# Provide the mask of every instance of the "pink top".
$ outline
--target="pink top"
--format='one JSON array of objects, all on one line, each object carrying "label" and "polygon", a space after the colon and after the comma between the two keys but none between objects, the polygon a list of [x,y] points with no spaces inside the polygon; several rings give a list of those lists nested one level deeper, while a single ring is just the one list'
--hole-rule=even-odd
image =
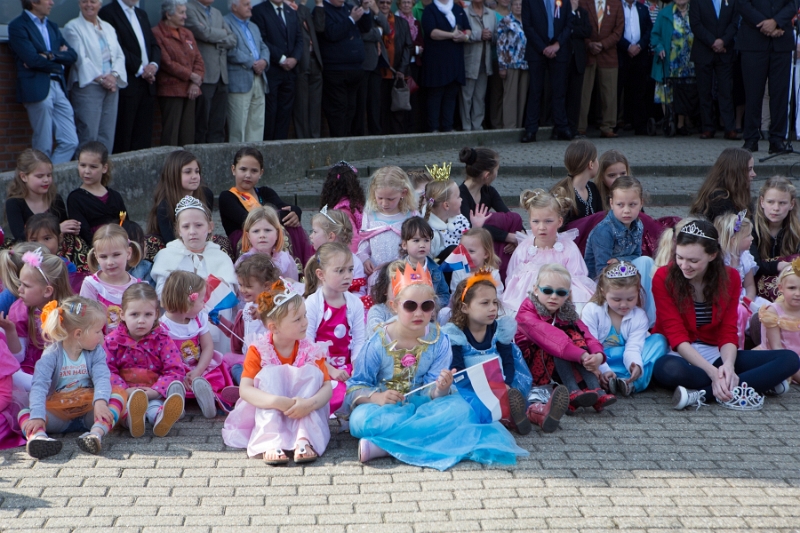
[{"label": "pink top", "polygon": [[344,211],[350,220],[353,230],[353,237],[350,246],[351,251],[355,254],[358,250],[358,246],[361,239],[359,234],[362,224],[362,211],[358,209],[351,209],[349,198],[342,198],[332,209]]},{"label": "pink top", "polygon": [[[767,333],[767,322],[773,327],[778,327],[780,330],[781,342],[784,349],[788,349],[800,354],[800,319],[788,315],[779,302],[768,305],[766,309],[758,314],[762,317],[761,326],[761,333],[762,345],[767,349],[773,349],[769,344]],[[768,316],[772,314],[771,311],[778,316],[778,320],[768,320]]]},{"label": "pink top", "polygon": [[[9,310],[7,319],[15,323],[17,334],[23,347],[25,355],[20,367],[24,372],[32,375],[34,370],[35,364],[41,357],[45,343],[41,335],[41,323],[39,310],[34,310],[35,320],[36,338],[32,341],[28,336],[28,321],[29,311],[27,307],[21,299],[17,299],[12,305]],[[41,347],[36,346],[37,342]]]},{"label": "pink top", "polygon": [[121,305],[122,295],[128,287],[141,281],[128,274],[128,281],[123,285],[115,285],[102,281],[97,272],[95,274],[84,279],[80,292],[80,296],[98,301],[106,307],[108,312],[107,320],[106,333],[113,331],[119,324],[122,319],[122,312]]},{"label": "pink top", "polygon": [[337,308],[331,306],[325,301],[324,306],[325,309],[322,320],[317,329],[316,342],[330,342],[328,357],[328,362],[337,369],[342,369],[347,365],[351,364],[351,355],[349,348],[351,341],[351,336],[346,314],[347,310],[345,304]]}]

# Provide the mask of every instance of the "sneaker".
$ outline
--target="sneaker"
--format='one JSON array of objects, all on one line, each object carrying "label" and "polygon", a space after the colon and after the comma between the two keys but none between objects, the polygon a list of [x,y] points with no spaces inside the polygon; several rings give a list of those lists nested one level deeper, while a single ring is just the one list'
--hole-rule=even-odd
[{"label": "sneaker", "polygon": [[102,442],[100,436],[94,433],[87,432],[76,439],[77,444],[81,450],[94,455],[99,454],[102,448]]},{"label": "sneaker", "polygon": [[61,450],[63,446],[62,442],[49,437],[43,434],[39,434],[32,437],[26,444],[26,452],[32,457],[36,459],[43,459],[58,454]]},{"label": "sneaker", "polygon": [[596,390],[579,390],[581,389],[571,392],[569,396],[570,402],[570,406],[576,409],[579,407],[589,407],[595,405],[599,399],[599,395]]},{"label": "sneaker", "polygon": [[127,403],[127,410],[128,424],[130,435],[134,438],[139,438],[143,436],[145,432],[145,424],[146,414],[149,402],[146,393],[140,389],[136,389],[129,395]]},{"label": "sneaker", "polygon": [[184,408],[184,399],[182,395],[176,392],[168,396],[158,413],[153,428],[154,434],[158,437],[165,437],[177,420],[179,420]]},{"label": "sneaker", "polygon": [[773,395],[777,396],[785,394],[790,391],[791,378],[785,380],[766,392],[767,395]]},{"label": "sneaker", "polygon": [[526,415],[526,403],[525,399],[520,391],[514,388],[510,388],[507,392],[509,407],[512,420],[515,425],[517,430],[520,435],[526,435],[530,432],[532,428],[531,424]]},{"label": "sneaker", "polygon": [[602,392],[599,396],[598,400],[593,406],[594,410],[599,413],[603,411],[605,407],[612,405],[616,402],[616,396]]},{"label": "sneaker", "polygon": [[208,419],[215,418],[217,414],[216,402],[216,398],[209,382],[204,377],[196,377],[192,383],[192,391],[204,417]]},{"label": "sneaker", "polygon": [[704,390],[694,390],[688,389],[682,386],[678,386],[675,390],[673,396],[673,408],[680,411],[688,406],[696,406],[697,411],[701,406],[706,406],[705,399],[706,394]]}]

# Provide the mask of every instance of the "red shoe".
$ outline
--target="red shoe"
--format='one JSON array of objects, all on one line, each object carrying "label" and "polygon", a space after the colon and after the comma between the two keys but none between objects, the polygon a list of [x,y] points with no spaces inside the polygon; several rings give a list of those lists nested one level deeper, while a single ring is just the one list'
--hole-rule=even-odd
[{"label": "red shoe", "polygon": [[583,407],[589,407],[596,404],[600,396],[599,389],[595,390],[579,390],[570,392],[569,399],[569,405],[574,408]]},{"label": "red shoe", "polygon": [[616,398],[614,395],[603,392],[599,397],[597,401],[593,406],[594,410],[599,413],[603,411],[605,407],[612,405],[616,402]]},{"label": "red shoe", "polygon": [[559,426],[559,421],[569,407],[569,394],[567,388],[562,385],[558,385],[552,392],[549,400],[546,404],[540,403],[532,403],[527,410],[527,419],[531,422],[540,426],[544,433],[553,433]]}]

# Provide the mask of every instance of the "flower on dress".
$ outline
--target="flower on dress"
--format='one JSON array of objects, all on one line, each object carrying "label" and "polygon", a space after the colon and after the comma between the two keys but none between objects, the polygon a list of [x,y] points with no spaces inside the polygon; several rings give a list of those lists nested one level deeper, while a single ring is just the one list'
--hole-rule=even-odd
[{"label": "flower on dress", "polygon": [[401,360],[401,365],[406,368],[413,366],[417,362],[416,358],[413,354],[409,353],[408,352]]}]

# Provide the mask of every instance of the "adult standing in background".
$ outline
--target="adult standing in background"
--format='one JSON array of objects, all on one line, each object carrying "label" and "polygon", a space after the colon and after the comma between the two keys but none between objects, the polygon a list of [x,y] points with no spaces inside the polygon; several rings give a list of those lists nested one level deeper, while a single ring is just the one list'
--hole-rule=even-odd
[{"label": "adult standing in background", "polygon": [[302,58],[304,45],[301,25],[296,12],[283,4],[283,0],[268,0],[253,8],[252,21],[259,27],[262,39],[270,50],[270,68],[266,71],[270,89],[265,101],[264,140],[282,140],[287,138],[295,97],[298,61]]},{"label": "adult standing in background", "polygon": [[254,142],[263,141],[265,106],[265,95],[269,89],[266,74],[269,64],[269,50],[262,40],[259,29],[250,19],[252,14],[251,0],[229,0],[230,12],[223,18],[236,36],[237,42],[235,47],[228,51],[227,64],[229,82],[227,104],[227,117],[230,143]]},{"label": "adult standing in background", "polygon": [[184,27],[186,16],[186,0],[163,0],[161,7],[162,20],[153,29],[153,35],[162,52],[162,65],[157,74],[159,103],[161,110],[162,125],[161,146],[182,146],[194,143],[195,129],[195,101],[200,94],[204,73],[204,63],[192,33]]},{"label": "adult standing in background", "polygon": [[66,24],[64,30],[64,36],[71,48],[75,49],[78,58],[69,75],[70,98],[75,114],[75,122],[79,143],[83,144],[92,141],[97,141],[103,144],[110,154],[113,150],[119,98],[118,90],[127,86],[127,75],[125,69],[125,59],[113,26],[97,17],[102,4],[100,0],[79,0],[80,15]]},{"label": "adult standing in background", "polygon": [[[17,100],[25,105],[33,132],[32,146],[47,155],[54,164],[70,161],[78,145],[73,109],[66,95],[67,90],[64,69],[77,61],[77,53],[68,46],[57,25],[47,18],[53,6],[53,0],[21,0],[24,12],[18,17],[11,21],[8,27],[9,45],[15,60],[17,77]],[[53,136],[57,144],[53,148]]]},{"label": "adult standing in background", "polygon": [[228,89],[227,52],[236,46],[236,37],[223,19],[222,13],[211,5],[214,0],[188,0],[186,26],[194,35],[204,62],[205,72],[200,94],[195,102],[195,143],[225,143],[225,125]]},{"label": "adult standing in background", "polygon": [[585,40],[591,36],[592,30],[588,12],[579,5],[579,0],[570,0],[572,20],[571,53],[568,60],[566,90],[566,113],[570,132],[573,136],[577,134],[577,126],[579,118],[584,75],[586,66],[586,51]]},{"label": "adult standing in background", "polygon": [[796,12],[795,2],[791,0],[738,0],[736,5],[742,20],[736,40],[736,49],[740,51],[746,98],[744,129],[744,148],[754,152],[758,150],[759,131],[761,122],[761,108],[766,82],[769,81],[770,126],[769,131],[769,153],[780,153],[786,150],[784,141],[787,130],[791,50],[795,46],[791,24]]},{"label": "adult standing in background", "polygon": [[293,118],[295,134],[299,139],[310,138],[321,138],[321,105],[323,85],[322,71],[323,67],[317,33],[317,28],[321,32],[325,24],[325,16],[322,0],[315,0],[316,8],[313,12],[303,3],[298,3],[288,0],[284,0],[285,4],[296,10],[302,28],[304,47],[304,52],[300,60],[297,71],[297,82]]},{"label": "adult standing in background", "polygon": [[[652,67],[652,60],[649,49],[653,24],[650,18],[648,8],[636,0],[622,0],[622,5],[624,17],[624,28],[622,37],[617,44],[619,65],[618,88],[617,95],[619,104],[624,94],[624,121],[632,125],[636,135],[643,135],[647,133],[646,128],[650,99],[647,93],[649,75]],[[722,0],[706,0],[721,2]]]},{"label": "adult standing in background", "polygon": [[492,64],[492,46],[496,41],[497,17],[495,12],[485,6],[483,0],[473,0],[465,10],[471,31],[470,38],[464,45],[465,84],[461,87],[461,112],[462,126],[465,131],[482,130],[485,113],[486,95],[488,76],[493,75]]},{"label": "adult standing in background", "polygon": [[389,26],[385,16],[379,11],[375,0],[363,0],[361,5],[364,10],[364,17],[372,18],[372,24],[369,31],[360,33],[364,48],[364,60],[361,66],[365,73],[358,90],[357,97],[357,105],[353,128],[354,135],[378,135],[382,134],[381,123],[381,71],[378,64],[388,65],[388,60],[382,40],[384,35],[389,34]]},{"label": "adult standing in background", "polygon": [[114,0],[99,10],[99,17],[110,24],[116,30],[117,38],[125,58],[126,87],[120,89],[113,152],[118,153],[148,148],[152,145],[153,118],[156,74],[161,60],[161,52],[154,39],[149,19],[145,11],[137,7],[138,0]]}]

